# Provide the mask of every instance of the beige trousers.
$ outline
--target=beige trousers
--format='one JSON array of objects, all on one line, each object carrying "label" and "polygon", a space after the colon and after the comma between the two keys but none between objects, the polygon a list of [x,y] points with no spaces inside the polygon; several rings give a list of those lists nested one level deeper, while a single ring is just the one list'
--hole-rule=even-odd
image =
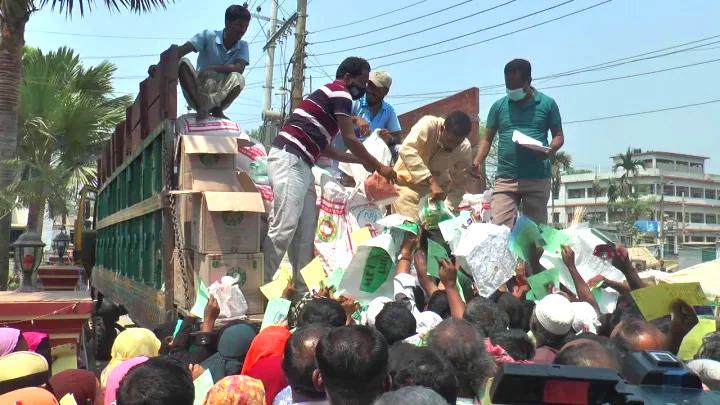
[{"label": "beige trousers", "polygon": [[[245,85],[244,75],[236,72],[225,74],[216,72],[202,71],[198,73],[188,58],[182,58],[179,63],[190,70],[193,74],[197,83],[199,94],[202,99],[200,102],[204,104],[205,109],[208,110],[218,107],[222,110],[225,110],[241,92]],[[199,107],[189,98],[185,89],[181,87],[185,98],[191,108],[197,111]]]},{"label": "beige trousers", "polygon": [[550,179],[529,179],[519,180],[504,178],[497,178],[495,184],[491,205],[492,215],[492,222],[497,225],[505,225],[512,228],[516,221],[519,209],[521,207],[522,214],[538,224],[547,224],[547,205],[550,195]]}]

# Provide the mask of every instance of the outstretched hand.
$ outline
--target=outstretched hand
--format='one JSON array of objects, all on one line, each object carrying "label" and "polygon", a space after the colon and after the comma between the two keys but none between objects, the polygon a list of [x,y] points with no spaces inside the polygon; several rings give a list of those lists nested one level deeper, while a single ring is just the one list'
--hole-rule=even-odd
[{"label": "outstretched hand", "polygon": [[444,259],[439,260],[440,267],[439,276],[440,280],[447,290],[448,289],[455,286],[457,278],[457,268],[451,261]]}]

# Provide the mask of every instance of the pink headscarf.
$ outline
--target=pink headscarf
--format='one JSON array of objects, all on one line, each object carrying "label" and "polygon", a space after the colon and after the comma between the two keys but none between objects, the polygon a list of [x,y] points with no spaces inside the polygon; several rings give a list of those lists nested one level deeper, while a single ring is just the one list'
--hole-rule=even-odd
[{"label": "pink headscarf", "polygon": [[44,339],[49,338],[48,333],[38,332],[23,332],[22,335],[26,342],[28,347],[27,351],[35,352]]},{"label": "pink headscarf", "polygon": [[4,327],[0,329],[0,356],[6,355],[12,352],[16,347],[19,339],[20,333],[19,329]]},{"label": "pink headscarf", "polygon": [[505,349],[498,345],[493,345],[489,338],[485,338],[485,347],[487,352],[493,359],[498,366],[504,363],[517,364],[533,364],[533,361],[523,360],[516,360],[505,351]]},{"label": "pink headscarf", "polygon": [[125,377],[132,368],[147,361],[149,357],[136,357],[124,361],[115,367],[108,376],[105,392],[104,405],[111,405],[115,402],[117,391],[123,378]]}]

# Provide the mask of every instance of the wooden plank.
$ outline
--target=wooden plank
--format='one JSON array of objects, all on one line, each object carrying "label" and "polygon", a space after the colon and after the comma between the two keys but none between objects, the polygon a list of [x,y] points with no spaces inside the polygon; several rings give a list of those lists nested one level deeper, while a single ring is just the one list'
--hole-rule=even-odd
[{"label": "wooden plank", "polygon": [[163,204],[163,195],[159,193],[151,197],[102,219],[98,223],[96,227],[97,230],[105,228],[115,224],[139,217],[160,209],[167,204]]},{"label": "wooden plank", "polygon": [[168,119],[177,119],[177,95],[178,73],[179,60],[178,47],[174,45],[161,54],[161,64],[160,69],[163,77],[161,91],[163,118]]},{"label": "wooden plank", "polygon": [[147,148],[149,144],[153,142],[156,137],[163,133],[165,129],[171,131],[173,127],[171,123],[166,120],[163,124],[157,127],[147,138],[142,141],[142,146],[134,150],[132,155],[126,160],[124,164],[109,174],[107,180],[103,183],[102,187],[98,191],[98,195],[104,191],[108,184],[118,176],[120,172],[124,169],[141,154],[143,150]]},{"label": "wooden plank", "polygon": [[93,286],[112,302],[124,306],[128,311],[130,318],[142,327],[152,329],[175,318],[174,308],[164,306],[165,300],[165,293],[133,281],[127,277],[121,276],[102,267],[94,267],[93,272]]}]

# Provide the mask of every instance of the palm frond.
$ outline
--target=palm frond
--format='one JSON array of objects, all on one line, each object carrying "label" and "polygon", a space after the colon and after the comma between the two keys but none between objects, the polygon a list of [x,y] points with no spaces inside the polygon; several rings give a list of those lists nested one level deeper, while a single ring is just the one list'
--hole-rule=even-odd
[{"label": "palm frond", "polygon": [[[158,8],[165,9],[168,4],[174,2],[174,0],[103,0],[103,2],[108,9],[119,12],[122,9],[127,9],[137,13],[146,13]],[[95,0],[39,0],[40,7],[50,4],[52,11],[56,9],[60,12],[70,16],[78,9],[80,15],[83,16],[86,11],[92,11],[95,4]]]}]

